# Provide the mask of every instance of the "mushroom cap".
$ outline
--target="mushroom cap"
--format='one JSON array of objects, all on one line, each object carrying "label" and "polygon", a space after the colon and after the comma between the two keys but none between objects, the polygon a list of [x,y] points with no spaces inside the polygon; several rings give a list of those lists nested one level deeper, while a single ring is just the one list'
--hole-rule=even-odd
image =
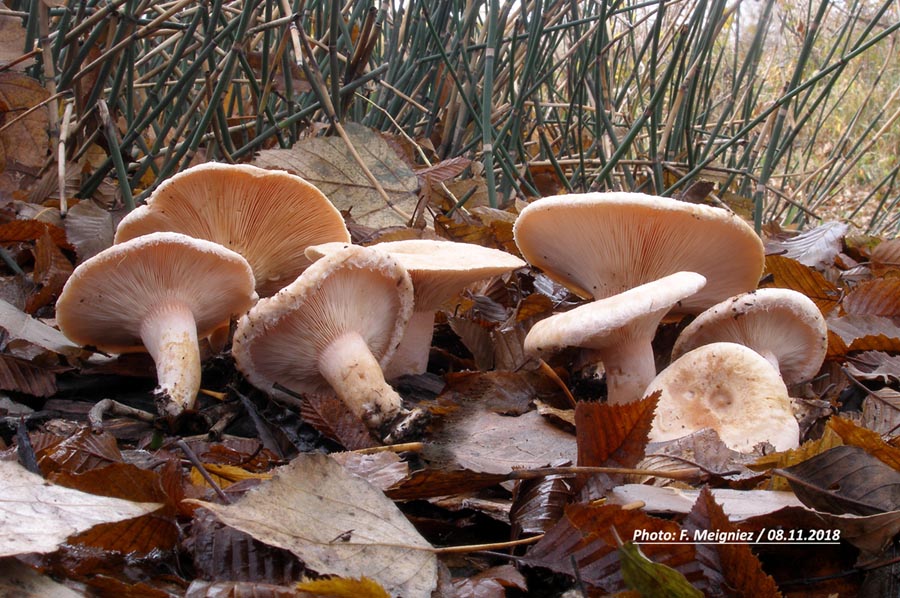
[{"label": "mushroom cap", "polygon": [[67,281],[56,304],[58,326],[69,339],[83,345],[92,345],[109,352],[120,352],[142,350],[141,323],[148,314],[171,302],[187,305],[194,316],[198,337],[204,337],[236,315],[248,310],[256,299],[253,274],[247,261],[239,254],[215,243],[174,232],[157,232],[109,247],[79,265]]},{"label": "mushroom cap", "polygon": [[585,298],[605,298],[678,271],[696,272],[706,277],[708,282],[704,289],[681,303],[678,312],[696,313],[728,297],[756,288],[764,266],[764,246],[752,228],[737,216],[723,209],[637,193],[616,192],[561,195],[537,200],[523,209],[514,224],[515,241],[526,259],[556,281]]},{"label": "mushroom cap", "polygon": [[772,356],[786,384],[791,385],[810,379],[818,372],[827,353],[827,325],[820,311],[813,301],[803,294],[789,289],[766,288],[735,296],[717,304],[702,313],[682,331],[673,348],[672,358],[676,359],[683,354],[699,346],[714,342],[724,341],[742,344],[765,356]]},{"label": "mushroom cap", "polygon": [[319,355],[336,339],[349,333],[359,334],[381,366],[385,365],[396,350],[412,312],[413,300],[411,279],[404,268],[386,253],[358,246],[348,246],[314,262],[293,282],[271,297],[263,299],[238,321],[232,350],[238,368],[253,385],[270,393],[275,382],[298,392],[318,392],[330,388],[318,368]]},{"label": "mushroom cap", "polygon": [[[524,261],[506,252],[473,244],[440,240],[414,239],[379,243],[370,247],[389,253],[408,271],[413,281],[416,311],[434,311],[445,301],[473,282],[526,266]],[[326,243],[309,247],[306,253],[308,258],[318,258],[338,250],[346,245],[341,243]]]},{"label": "mushroom cap", "polygon": [[735,343],[719,342],[705,345],[686,353],[659,374],[649,385],[645,394],[661,391],[649,437],[650,441],[664,441],[679,438],[705,428],[713,428],[729,448],[742,452],[750,452],[759,442],[770,442],[779,452],[799,446],[799,425],[793,415],[788,392],[777,370],[763,357],[751,349]]},{"label": "mushroom cap", "polygon": [[532,327],[525,339],[525,351],[531,355],[544,355],[558,351],[566,347],[579,347],[595,350],[615,350],[617,346],[643,336],[649,346],[661,318],[679,302],[701,290],[706,283],[705,276],[692,272],[678,272],[609,297],[586,303],[568,311],[541,320]]},{"label": "mushroom cap", "polygon": [[187,169],[164,181],[152,194],[145,205],[134,210],[121,221],[116,231],[115,242],[119,243],[152,232],[169,230],[216,242],[236,251],[246,258],[253,270],[259,295],[268,296],[295,279],[310,263],[303,253],[307,246],[330,241],[350,242],[350,236],[341,214],[316,187],[299,177],[284,171],[268,170],[245,164],[206,163]]}]

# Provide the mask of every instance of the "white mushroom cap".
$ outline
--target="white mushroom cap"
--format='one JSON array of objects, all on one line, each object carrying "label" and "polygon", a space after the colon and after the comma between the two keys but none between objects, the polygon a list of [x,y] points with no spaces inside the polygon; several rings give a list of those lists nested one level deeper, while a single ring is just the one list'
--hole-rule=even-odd
[{"label": "white mushroom cap", "polygon": [[696,272],[706,277],[708,282],[703,290],[682,302],[677,309],[685,313],[696,313],[728,297],[756,288],[764,266],[764,246],[752,228],[737,216],[722,209],[642,194],[621,192],[560,195],[537,200],[522,210],[514,225],[515,240],[525,258],[553,279],[585,298],[605,298],[678,271]]},{"label": "white mushroom cap", "polygon": [[700,291],[707,282],[702,275],[691,272],[678,272],[613,296],[588,303],[563,313],[557,314],[540,321],[532,327],[525,339],[525,349],[528,354],[543,356],[569,346],[580,347],[594,350],[604,365],[607,377],[609,403],[626,403],[640,400],[645,388],[656,374],[652,343],[659,322],[678,302]]},{"label": "white mushroom cap", "polygon": [[[386,242],[377,244],[371,247],[390,254],[408,271],[413,282],[415,302],[414,313],[396,354],[384,371],[388,380],[406,374],[419,374],[426,370],[433,332],[434,312],[446,301],[469,285],[479,280],[508,272],[526,265],[524,261],[506,252],[473,244],[438,240],[423,240],[418,239]],[[328,243],[309,247],[306,253],[309,258],[316,259],[345,247],[343,243]]]},{"label": "white mushroom cap", "polygon": [[310,263],[303,253],[308,245],[332,241],[350,242],[350,235],[339,212],[316,187],[299,177],[283,171],[268,170],[245,164],[206,163],[188,169],[164,181],[152,194],[145,205],[134,210],[123,219],[117,229],[115,239],[117,243],[156,231],[174,231],[219,243],[243,255],[252,266],[259,296],[269,296],[296,278]]},{"label": "white mushroom cap", "polygon": [[271,297],[262,300],[239,321],[232,350],[238,367],[253,385],[274,395],[273,386],[276,382],[295,392],[319,392],[331,387],[352,411],[374,428],[389,420],[402,410],[401,398],[384,380],[381,367],[394,353],[412,312],[413,300],[412,282],[403,267],[387,254],[371,249],[355,246],[348,246],[315,262],[295,281]]},{"label": "white mushroom cap", "polygon": [[256,299],[252,272],[246,260],[235,252],[215,243],[172,232],[160,232],[143,236],[106,249],[79,265],[66,283],[56,305],[58,324],[65,335],[76,343],[93,346],[112,353],[146,349],[156,361],[163,411],[173,415],[192,406],[200,384],[200,361],[197,341],[249,308]]},{"label": "white mushroom cap", "polygon": [[799,446],[799,425],[793,415],[788,392],[777,370],[763,357],[751,349],[734,343],[719,342],[705,345],[686,353],[659,374],[646,389],[646,395],[661,391],[649,439],[654,442],[672,440],[706,428],[713,428],[730,449],[742,452],[751,452],[757,443],[768,442],[781,452]]},{"label": "white mushroom cap", "polygon": [[763,355],[780,371],[785,382],[788,386],[811,379],[822,365],[827,351],[827,325],[820,311],[813,301],[803,294],[789,289],[766,288],[736,296],[719,303],[702,313],[682,331],[673,348],[673,359],[699,346],[713,342],[726,341],[744,345]]}]

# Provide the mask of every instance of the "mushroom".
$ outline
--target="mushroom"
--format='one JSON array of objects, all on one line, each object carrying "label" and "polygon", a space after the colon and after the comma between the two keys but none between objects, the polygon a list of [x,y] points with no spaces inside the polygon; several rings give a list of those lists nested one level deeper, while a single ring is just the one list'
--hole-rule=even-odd
[{"label": "mushroom", "polygon": [[[439,240],[414,239],[380,243],[372,246],[393,256],[410,274],[414,289],[414,311],[397,351],[384,370],[386,378],[391,379],[408,374],[420,374],[426,372],[433,333],[435,312],[445,302],[473,282],[526,266],[524,261],[506,252],[473,244]],[[347,245],[339,243],[328,243],[307,248],[306,256],[315,259],[338,250]]]},{"label": "mushroom", "polygon": [[751,349],[735,343],[717,342],[702,346],[686,353],[659,374],[646,389],[646,396],[659,390],[660,394],[649,438],[651,442],[673,440],[706,428],[714,429],[727,447],[740,452],[751,452],[758,443],[768,442],[781,452],[799,446],[799,425],[793,414],[788,391],[777,370],[763,357]]},{"label": "mushroom", "polygon": [[537,200],[523,209],[514,224],[515,240],[524,257],[548,276],[584,298],[602,299],[678,271],[698,272],[709,281],[703,290],[681,302],[677,309],[681,313],[696,313],[728,297],[756,288],[764,267],[764,246],[752,228],[737,216],[723,209],[637,193],[616,192],[561,195]]},{"label": "mushroom", "polygon": [[232,351],[238,368],[253,385],[278,397],[276,383],[292,391],[305,393],[318,392],[331,388],[353,413],[365,421],[370,428],[376,429],[405,413],[400,396],[385,382],[381,368],[393,355],[413,310],[413,289],[409,275],[397,261],[382,251],[355,246],[348,246],[313,263],[292,283],[271,297],[262,300],[238,321]]},{"label": "mushroom", "polygon": [[827,326],[822,314],[813,301],[803,294],[790,289],[766,288],[735,296],[715,305],[702,313],[682,331],[673,348],[673,360],[699,346],[713,342],[726,341],[745,345],[768,359],[780,372],[785,382],[789,386],[808,380],[816,374],[823,363],[827,350]]},{"label": "mushroom", "polygon": [[607,298],[594,301],[544,319],[535,324],[526,336],[525,349],[529,355],[544,355],[568,346],[592,349],[603,363],[607,378],[608,402],[615,404],[634,402],[640,399],[645,389],[656,374],[652,343],[658,324],[665,314],[682,300],[700,291],[707,282],[702,275],[691,272],[678,272]]},{"label": "mushroom", "polygon": [[297,277],[310,263],[303,253],[308,245],[332,241],[350,242],[350,236],[340,213],[316,187],[299,177],[283,171],[268,170],[245,164],[235,165],[215,163],[206,163],[188,169],[164,181],[152,194],[145,205],[135,209],[119,223],[115,237],[116,244],[155,231],[174,231],[219,243],[245,256],[253,269],[258,294],[263,297],[271,295]]},{"label": "mushroom", "polygon": [[160,232],[146,235],[111,247],[86,260],[76,268],[64,286],[56,305],[57,322],[63,333],[74,342],[117,353],[147,350],[156,364],[158,383],[157,402],[160,413],[174,417],[193,406],[202,380],[198,340],[250,308],[256,298],[252,271],[246,260],[237,253],[215,243],[172,232]]}]

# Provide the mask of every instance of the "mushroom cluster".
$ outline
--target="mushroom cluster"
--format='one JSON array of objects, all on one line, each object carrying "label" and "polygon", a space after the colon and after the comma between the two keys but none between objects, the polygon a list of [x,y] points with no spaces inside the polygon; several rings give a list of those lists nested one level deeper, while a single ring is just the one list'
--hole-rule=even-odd
[{"label": "mushroom cluster", "polygon": [[[755,291],[764,268],[763,242],[742,219],[723,209],[636,193],[589,193],[557,196],[537,200],[522,210],[514,226],[515,240],[525,259],[552,279],[591,302],[537,322],[526,337],[525,348],[533,356],[543,356],[569,346],[592,350],[604,366],[610,403],[629,403],[658,389],[661,393],[650,439],[659,440],[685,435],[704,427],[714,427],[726,443],[737,450],[749,450],[759,442],[768,441],[780,449],[798,445],[799,432],[782,374],[790,384],[810,378],[822,364],[825,348],[824,320],[813,303],[798,293]],[[696,314],[705,310],[682,334],[675,348],[676,361],[657,376],[651,343],[659,322],[667,314]],[[747,413],[767,412],[768,425],[746,422]],[[735,433],[726,426],[744,421],[749,427]],[[744,400],[754,400],[756,407],[745,407]],[[755,395],[745,390],[753,386],[759,391]],[[734,381],[742,390],[726,387]]]}]

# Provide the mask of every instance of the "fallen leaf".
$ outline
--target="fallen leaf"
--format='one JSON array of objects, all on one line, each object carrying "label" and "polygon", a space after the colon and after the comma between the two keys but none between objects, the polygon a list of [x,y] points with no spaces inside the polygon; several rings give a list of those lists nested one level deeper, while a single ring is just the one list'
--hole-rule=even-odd
[{"label": "fallen leaf", "polygon": [[62,290],[63,286],[73,271],[73,266],[51,239],[50,235],[46,230],[43,235],[36,240],[34,248],[34,265],[32,276],[35,287],[26,299],[26,311],[33,313],[45,306],[56,298]]},{"label": "fallen leaf", "polygon": [[775,470],[775,474],[785,477],[800,500],[809,507],[836,514],[849,513],[861,515],[870,515],[893,510],[900,502],[900,473],[860,448],[840,445],[792,467]]},{"label": "fallen leaf", "polygon": [[27,314],[0,298],[0,329],[4,329],[9,336],[9,342],[20,341],[36,345],[50,351],[71,357],[79,357],[85,354],[84,350],[79,346],[72,344],[62,333]]},{"label": "fallen leaf", "polygon": [[574,461],[576,454],[575,437],[553,425],[534,410],[516,417],[504,416],[483,409],[465,413],[465,417],[457,417],[450,424],[442,426],[433,436],[423,453],[426,458],[445,467],[460,468],[487,473],[506,473],[515,468],[536,468],[563,460]]},{"label": "fallen leaf", "polygon": [[[22,19],[3,13],[0,17],[0,64],[7,64],[21,57],[26,52],[27,34]],[[17,64],[13,68],[16,70],[21,71],[33,65],[35,59],[31,58]],[[0,9],[7,10],[8,8],[5,3],[0,3]]]},{"label": "fallen leaf", "polygon": [[277,585],[269,583],[230,581],[215,581],[193,580],[187,590],[183,598],[316,598],[310,594],[298,592],[293,585],[289,586]]},{"label": "fallen leaf", "polygon": [[878,276],[883,276],[889,272],[900,270],[900,239],[891,239],[880,242],[872,251],[870,258],[873,273]]},{"label": "fallen leaf", "polygon": [[791,258],[778,255],[767,255],[765,259],[766,271],[773,276],[774,283],[761,286],[791,289],[802,293],[813,301],[825,316],[838,305],[840,297],[840,290],[832,283],[825,279],[821,273]]},{"label": "fallen leaf", "polygon": [[847,315],[840,317],[831,317],[826,320],[829,331],[837,334],[846,346],[848,351],[866,351],[875,350],[895,352],[900,351],[900,319],[869,315]]},{"label": "fallen leaf", "polygon": [[[625,589],[617,545],[612,529],[616,530],[621,540],[638,542],[653,537],[670,537],[676,539],[680,537],[680,527],[674,522],[651,517],[638,510],[625,510],[615,505],[573,504],[566,508],[564,517],[552,528],[522,557],[521,562],[531,566],[539,566],[571,576],[576,575],[572,567],[577,567],[578,576],[584,583],[610,593]],[[697,561],[695,547],[689,543],[667,543],[642,544],[642,549],[648,558],[677,570],[693,582],[703,578]]]},{"label": "fallen leaf", "polygon": [[0,172],[5,167],[7,171],[17,171],[21,169],[39,169],[43,167],[49,147],[49,118],[46,110],[36,110],[10,125],[11,121],[29,109],[36,106],[48,98],[49,94],[36,80],[21,73],[9,70],[0,72],[0,125],[6,125],[0,135]]},{"label": "fallen leaf", "polygon": [[93,200],[83,200],[69,209],[65,221],[65,229],[67,238],[74,248],[80,263],[112,245],[115,231],[112,214],[98,205]]},{"label": "fallen leaf", "polygon": [[431,547],[389,499],[362,479],[349,473],[327,455],[303,454],[277,472],[274,479],[250,491],[234,505],[225,506],[199,501],[190,501],[210,509],[223,522],[267,544],[290,550],[312,570],[319,573],[344,577],[370,577],[394,595],[402,595],[408,598],[429,597],[437,582],[437,561]]},{"label": "fallen leaf", "polygon": [[[730,521],[736,522],[753,517],[768,514],[787,507],[803,507],[803,503],[792,492],[764,490],[736,490],[725,488],[715,488],[708,491]],[[700,497],[700,490],[679,488],[650,486],[642,484],[623,484],[611,490],[608,499],[611,504],[626,505],[638,502],[644,503],[642,511],[667,515],[689,513]]]},{"label": "fallen leaf", "polygon": [[58,227],[48,223],[36,220],[15,220],[0,225],[0,242],[24,241],[31,242],[35,242],[46,234],[48,234],[55,245],[63,249],[69,250],[73,249],[66,238],[65,231]]},{"label": "fallen leaf", "polygon": [[377,488],[385,490],[406,478],[409,473],[409,464],[401,459],[395,452],[383,451],[372,454],[365,454],[352,452],[332,453],[331,457],[340,464],[348,471],[364,479]]},{"label": "fallen leaf", "polygon": [[527,590],[526,578],[512,565],[503,565],[496,567],[492,567],[473,576],[461,579],[454,579],[452,584],[455,591],[454,598],[503,598],[507,597],[506,588],[514,588],[523,592]]},{"label": "fallen leaf", "polygon": [[0,389],[19,392],[39,397],[47,397],[56,393],[56,375],[52,369],[37,366],[27,361],[8,355],[0,355]]},{"label": "fallen leaf", "polygon": [[900,356],[893,356],[883,351],[867,351],[849,357],[846,366],[847,373],[860,380],[871,381],[879,381],[886,385],[900,382]]},{"label": "fallen leaf", "polygon": [[643,456],[659,395],[658,391],[636,402],[620,405],[580,402],[576,405],[575,418],[579,466],[634,467],[640,462]]},{"label": "fallen leaf", "polygon": [[[377,228],[406,223],[406,219],[386,204],[350,153],[344,140],[339,136],[327,137],[316,137],[298,141],[291,149],[274,149],[261,151],[253,163],[257,166],[291,171],[317,186],[339,210],[350,210],[353,220],[360,224]],[[385,190],[392,204],[408,215],[412,215],[418,202],[418,180],[411,168],[394,153],[378,132],[354,123],[345,123],[344,127],[351,143],[371,172]]]},{"label": "fallen leaf", "polygon": [[486,473],[467,470],[428,469],[414,471],[406,478],[396,483],[385,491],[391,499],[401,501],[435,497],[470,492],[493,486],[507,480],[507,475],[502,473]]},{"label": "fallen leaf", "polygon": [[819,226],[799,234],[786,240],[770,241],[765,244],[766,254],[776,254],[793,259],[809,267],[820,269],[833,264],[835,256],[839,253],[842,247],[842,239],[849,229],[848,225],[838,222],[825,222]]},{"label": "fallen leaf", "polygon": [[848,419],[836,416],[829,419],[828,425],[840,436],[844,444],[848,446],[854,446],[862,449],[882,462],[896,470],[900,471],[900,449],[892,446],[883,441],[880,435],[876,432],[859,426]]},{"label": "fallen leaf", "polygon": [[562,515],[565,507],[571,500],[575,490],[574,474],[553,474],[530,480],[522,480],[516,485],[509,516],[510,523],[512,527],[512,538],[519,538],[525,535],[542,534],[555,525]]},{"label": "fallen leaf", "polygon": [[900,392],[888,388],[872,391],[863,402],[863,411],[861,421],[861,425],[882,435],[896,435],[900,426]]},{"label": "fallen leaf", "polygon": [[[774,580],[763,571],[761,563],[751,550],[748,543],[699,543],[696,548],[698,561],[706,574],[706,593],[712,595],[735,594],[760,598],[781,596]],[[740,531],[739,527],[732,523],[709,489],[704,487],[700,492],[692,509],[682,524],[683,528],[692,534],[714,532],[722,534],[734,533]]]},{"label": "fallen leaf", "polygon": [[108,433],[95,434],[88,427],[84,426],[75,433],[67,437],[60,442],[43,451],[36,451],[38,462],[43,473],[47,475],[64,471],[75,473],[85,472],[115,463],[121,463],[123,459],[115,437]]},{"label": "fallen leaf", "polygon": [[347,450],[356,450],[379,445],[361,419],[348,410],[345,403],[332,393],[306,393],[299,410],[301,417],[325,436],[337,442]]},{"label": "fallen leaf", "polygon": [[11,598],[76,598],[83,597],[83,593],[77,592],[53,580],[50,576],[39,573],[27,565],[11,557],[0,558],[0,596],[5,596]]},{"label": "fallen leaf", "polygon": [[625,542],[618,549],[621,562],[622,576],[626,586],[644,596],[650,596],[674,598],[701,598],[705,595],[690,584],[680,572],[663,564],[654,562],[645,556],[633,542]]},{"label": "fallen leaf", "polygon": [[87,530],[98,524],[121,521],[153,512],[163,505],[156,503],[137,503],[125,500],[98,496],[50,484],[40,476],[30,473],[15,462],[0,461],[0,484],[4,488],[0,501],[0,556],[5,556],[36,552],[41,553],[52,552],[71,535]]},{"label": "fallen leaf", "polygon": [[309,593],[322,598],[389,598],[389,594],[376,582],[368,578],[364,577],[359,579],[333,578],[309,581],[297,584],[297,590]]}]

